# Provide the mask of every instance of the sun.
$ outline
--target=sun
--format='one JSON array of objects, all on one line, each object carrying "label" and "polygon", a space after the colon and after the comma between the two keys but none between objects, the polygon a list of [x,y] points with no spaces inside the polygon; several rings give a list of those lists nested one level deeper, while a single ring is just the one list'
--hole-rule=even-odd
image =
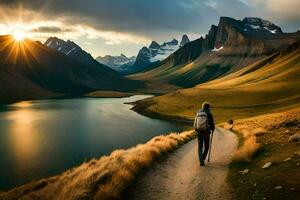
[{"label": "sun", "polygon": [[13,34],[14,38],[16,41],[20,41],[24,40],[26,36],[24,31],[21,29],[18,29],[14,30]]}]

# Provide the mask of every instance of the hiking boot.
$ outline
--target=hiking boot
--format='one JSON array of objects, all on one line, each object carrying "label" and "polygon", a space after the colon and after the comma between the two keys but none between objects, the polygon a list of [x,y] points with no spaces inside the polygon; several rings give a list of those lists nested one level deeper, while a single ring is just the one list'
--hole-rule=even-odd
[{"label": "hiking boot", "polygon": [[201,160],[200,162],[200,166],[205,166],[204,160]]}]

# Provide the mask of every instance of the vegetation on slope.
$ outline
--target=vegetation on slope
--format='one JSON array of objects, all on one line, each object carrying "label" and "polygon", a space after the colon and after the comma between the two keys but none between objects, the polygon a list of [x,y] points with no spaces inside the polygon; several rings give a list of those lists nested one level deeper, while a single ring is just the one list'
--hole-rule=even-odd
[{"label": "vegetation on slope", "polygon": [[254,116],[261,114],[282,111],[291,108],[300,106],[300,93],[299,89],[300,83],[300,42],[297,42],[288,48],[278,53],[256,62],[236,72],[222,78],[213,81],[198,85],[192,88],[180,90],[165,95],[138,101],[134,109],[144,114],[152,116],[192,120],[196,111],[204,101],[208,101],[214,106],[212,110],[217,122],[223,122],[229,119],[239,119]]},{"label": "vegetation on slope", "polygon": [[[300,134],[300,109],[296,108],[286,112],[264,115],[236,121],[231,129],[241,134],[246,135],[253,132],[253,130],[259,130],[255,136],[256,142],[254,143],[247,143],[247,138],[241,145],[240,149],[248,149],[249,151],[238,151],[240,159],[230,165],[229,177],[228,179],[234,191],[235,199],[247,200],[260,199],[284,199],[295,200],[299,198],[300,190],[300,172],[299,174],[300,161],[299,140],[298,141],[289,142],[289,138],[293,135]],[[251,159],[248,158],[249,152],[255,156]],[[259,149],[253,148],[253,145],[261,147]]]},{"label": "vegetation on slope", "polygon": [[141,144],[126,150],[116,150],[108,156],[104,156],[97,160],[94,159],[77,167],[67,171],[60,175],[33,182],[19,187],[8,192],[0,193],[0,200],[11,200],[16,199],[25,200],[44,199],[42,200],[66,199],[70,200],[93,199],[116,199],[131,182],[141,169],[147,167],[160,156],[165,153],[173,150],[177,148],[195,137],[194,132],[192,131],[187,131],[179,134],[174,133],[164,136],[159,136],[155,137],[145,144]]}]

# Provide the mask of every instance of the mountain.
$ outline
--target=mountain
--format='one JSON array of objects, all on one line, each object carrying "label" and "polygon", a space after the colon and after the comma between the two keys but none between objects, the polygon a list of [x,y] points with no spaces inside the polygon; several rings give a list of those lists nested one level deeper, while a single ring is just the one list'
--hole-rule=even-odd
[{"label": "mountain", "polygon": [[0,95],[1,93],[0,102],[2,103],[28,99],[45,98],[61,95],[73,95],[82,94],[94,90],[110,90],[127,91],[137,86],[138,83],[127,79],[121,76],[113,70],[95,61],[91,64],[84,64],[89,61],[80,62],[66,55],[39,43],[27,39],[21,42],[15,41],[12,36],[0,36],[0,63],[0,72],[1,76]]},{"label": "mountain", "polygon": [[165,82],[184,87],[191,87],[197,84],[206,82],[226,75],[236,71],[258,60],[266,57],[281,49],[286,47],[296,41],[300,38],[300,32],[290,33],[283,33],[281,28],[269,21],[258,18],[247,17],[242,20],[238,20],[227,17],[221,17],[218,26],[212,25],[207,35],[196,40],[192,41],[181,47],[158,65],[147,71],[129,76],[131,79],[153,81]]},{"label": "mountain", "polygon": [[123,54],[119,55],[121,56],[115,56],[107,55],[103,57],[99,56],[95,59],[100,63],[103,64],[121,73],[125,73],[123,72],[126,71],[126,67],[124,66],[129,66],[133,65],[136,59],[136,56],[128,57]]},{"label": "mountain", "polygon": [[64,54],[73,59],[81,62],[87,65],[98,65],[97,61],[88,53],[82,49],[82,48],[72,41],[69,40],[65,41],[56,37],[52,37],[48,38],[44,45],[52,49],[54,49]]},{"label": "mountain", "polygon": [[180,44],[180,48],[181,47],[190,42],[190,41],[187,35],[185,33],[182,37]]},{"label": "mountain", "polygon": [[245,118],[262,114],[276,112],[285,111],[289,109],[300,107],[300,92],[299,88],[300,84],[300,39],[294,43],[270,55],[260,59],[255,62],[250,64],[235,72],[218,79],[197,85],[191,88],[179,90],[171,93],[156,97],[150,98],[137,102],[136,106],[134,110],[141,112],[150,116],[165,116],[169,118],[193,120],[195,110],[199,109],[200,102],[209,101],[213,106],[213,112],[217,122],[225,122],[229,119],[234,119]]},{"label": "mountain", "polygon": [[159,44],[158,42],[154,41],[153,40],[149,46],[150,47],[143,47],[139,52],[136,58],[134,65],[130,68],[131,70],[130,74],[131,73],[135,73],[143,71],[157,65],[163,60],[169,56],[177,50],[182,46],[183,46],[190,41],[187,35],[183,35],[180,44],[178,40],[174,39],[168,42],[164,42],[163,44]]}]

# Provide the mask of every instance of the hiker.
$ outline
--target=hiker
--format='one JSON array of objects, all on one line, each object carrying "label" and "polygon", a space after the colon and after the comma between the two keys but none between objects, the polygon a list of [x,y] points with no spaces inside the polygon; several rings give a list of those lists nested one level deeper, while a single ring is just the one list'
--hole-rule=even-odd
[{"label": "hiker", "polygon": [[[205,160],[208,153],[210,144],[209,145],[210,139],[210,135],[215,129],[214,120],[212,115],[210,112],[210,104],[206,102],[205,101],[202,105],[202,109],[199,110],[196,115],[194,122],[194,126],[196,133],[197,131],[198,143],[198,153],[200,164],[200,166],[205,166],[204,160]],[[203,143],[204,145],[204,152],[203,150]]]}]

